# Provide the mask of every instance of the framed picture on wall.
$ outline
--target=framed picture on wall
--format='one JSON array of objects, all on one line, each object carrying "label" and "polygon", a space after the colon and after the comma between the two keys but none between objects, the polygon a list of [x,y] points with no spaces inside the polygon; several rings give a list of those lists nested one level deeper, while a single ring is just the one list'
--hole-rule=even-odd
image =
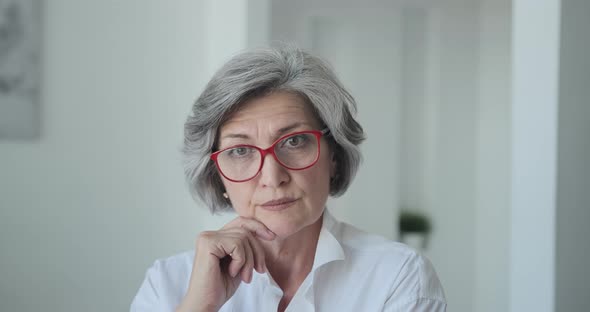
[{"label": "framed picture on wall", "polygon": [[38,138],[40,134],[41,111],[40,98],[40,79],[41,27],[40,0],[0,0],[0,140],[17,140]]}]

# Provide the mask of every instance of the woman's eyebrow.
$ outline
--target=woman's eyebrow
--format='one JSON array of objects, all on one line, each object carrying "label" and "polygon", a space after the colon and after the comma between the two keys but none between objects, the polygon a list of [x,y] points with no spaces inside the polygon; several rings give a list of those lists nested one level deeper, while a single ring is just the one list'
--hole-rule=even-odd
[{"label": "woman's eyebrow", "polygon": [[296,122],[292,124],[281,128],[278,131],[278,135],[280,136],[289,132],[307,123],[300,122]]},{"label": "woman's eyebrow", "polygon": [[[301,127],[303,125],[307,125],[307,123],[301,122],[296,122],[294,123],[289,125],[281,128],[277,131],[277,138],[283,135],[292,131],[297,128]],[[240,133],[229,133],[222,136],[220,140],[229,139],[250,139],[250,136],[246,134]]]},{"label": "woman's eyebrow", "polygon": [[245,134],[235,133],[228,133],[230,134],[223,135],[221,139],[235,138],[242,139],[248,139],[249,137],[249,136]]}]

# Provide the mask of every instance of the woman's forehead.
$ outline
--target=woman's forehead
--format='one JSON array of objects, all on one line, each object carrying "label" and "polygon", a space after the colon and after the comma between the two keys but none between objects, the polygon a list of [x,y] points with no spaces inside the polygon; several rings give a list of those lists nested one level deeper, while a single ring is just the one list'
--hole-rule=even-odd
[{"label": "woman's forehead", "polygon": [[273,132],[284,132],[284,128],[297,128],[298,125],[309,127],[319,127],[319,123],[311,106],[307,103],[299,96],[289,93],[274,93],[263,97],[253,99],[240,105],[239,109],[234,112],[221,127],[220,130],[222,137],[225,132],[247,132],[264,128]]}]

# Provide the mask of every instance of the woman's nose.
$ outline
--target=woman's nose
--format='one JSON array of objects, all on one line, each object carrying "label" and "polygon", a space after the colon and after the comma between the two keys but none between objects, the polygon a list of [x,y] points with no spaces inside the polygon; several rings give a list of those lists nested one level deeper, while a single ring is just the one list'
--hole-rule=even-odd
[{"label": "woman's nose", "polygon": [[260,173],[260,178],[259,182],[264,186],[269,187],[278,187],[285,183],[287,183],[290,179],[289,171],[280,164],[272,154],[266,154],[263,160],[262,167]]}]

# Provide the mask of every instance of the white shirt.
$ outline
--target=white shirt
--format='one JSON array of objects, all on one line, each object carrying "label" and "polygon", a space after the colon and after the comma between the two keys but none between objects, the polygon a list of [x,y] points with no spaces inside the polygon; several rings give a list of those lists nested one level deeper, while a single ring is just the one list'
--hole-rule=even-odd
[{"label": "white shirt", "polygon": [[[353,311],[357,312],[386,311],[439,312],[446,311],[446,300],[441,284],[431,264],[427,259],[405,245],[374,235],[363,232],[350,225],[338,221],[325,209],[324,216],[312,270],[301,285],[285,311]],[[194,251],[190,251],[157,261],[147,271],[145,279],[131,305],[130,312],[161,311],[173,311],[179,305],[187,290],[194,258]],[[255,271],[251,284],[241,283],[235,293],[221,308],[219,312],[244,311],[276,312],[283,293],[268,273],[260,274]]]}]

